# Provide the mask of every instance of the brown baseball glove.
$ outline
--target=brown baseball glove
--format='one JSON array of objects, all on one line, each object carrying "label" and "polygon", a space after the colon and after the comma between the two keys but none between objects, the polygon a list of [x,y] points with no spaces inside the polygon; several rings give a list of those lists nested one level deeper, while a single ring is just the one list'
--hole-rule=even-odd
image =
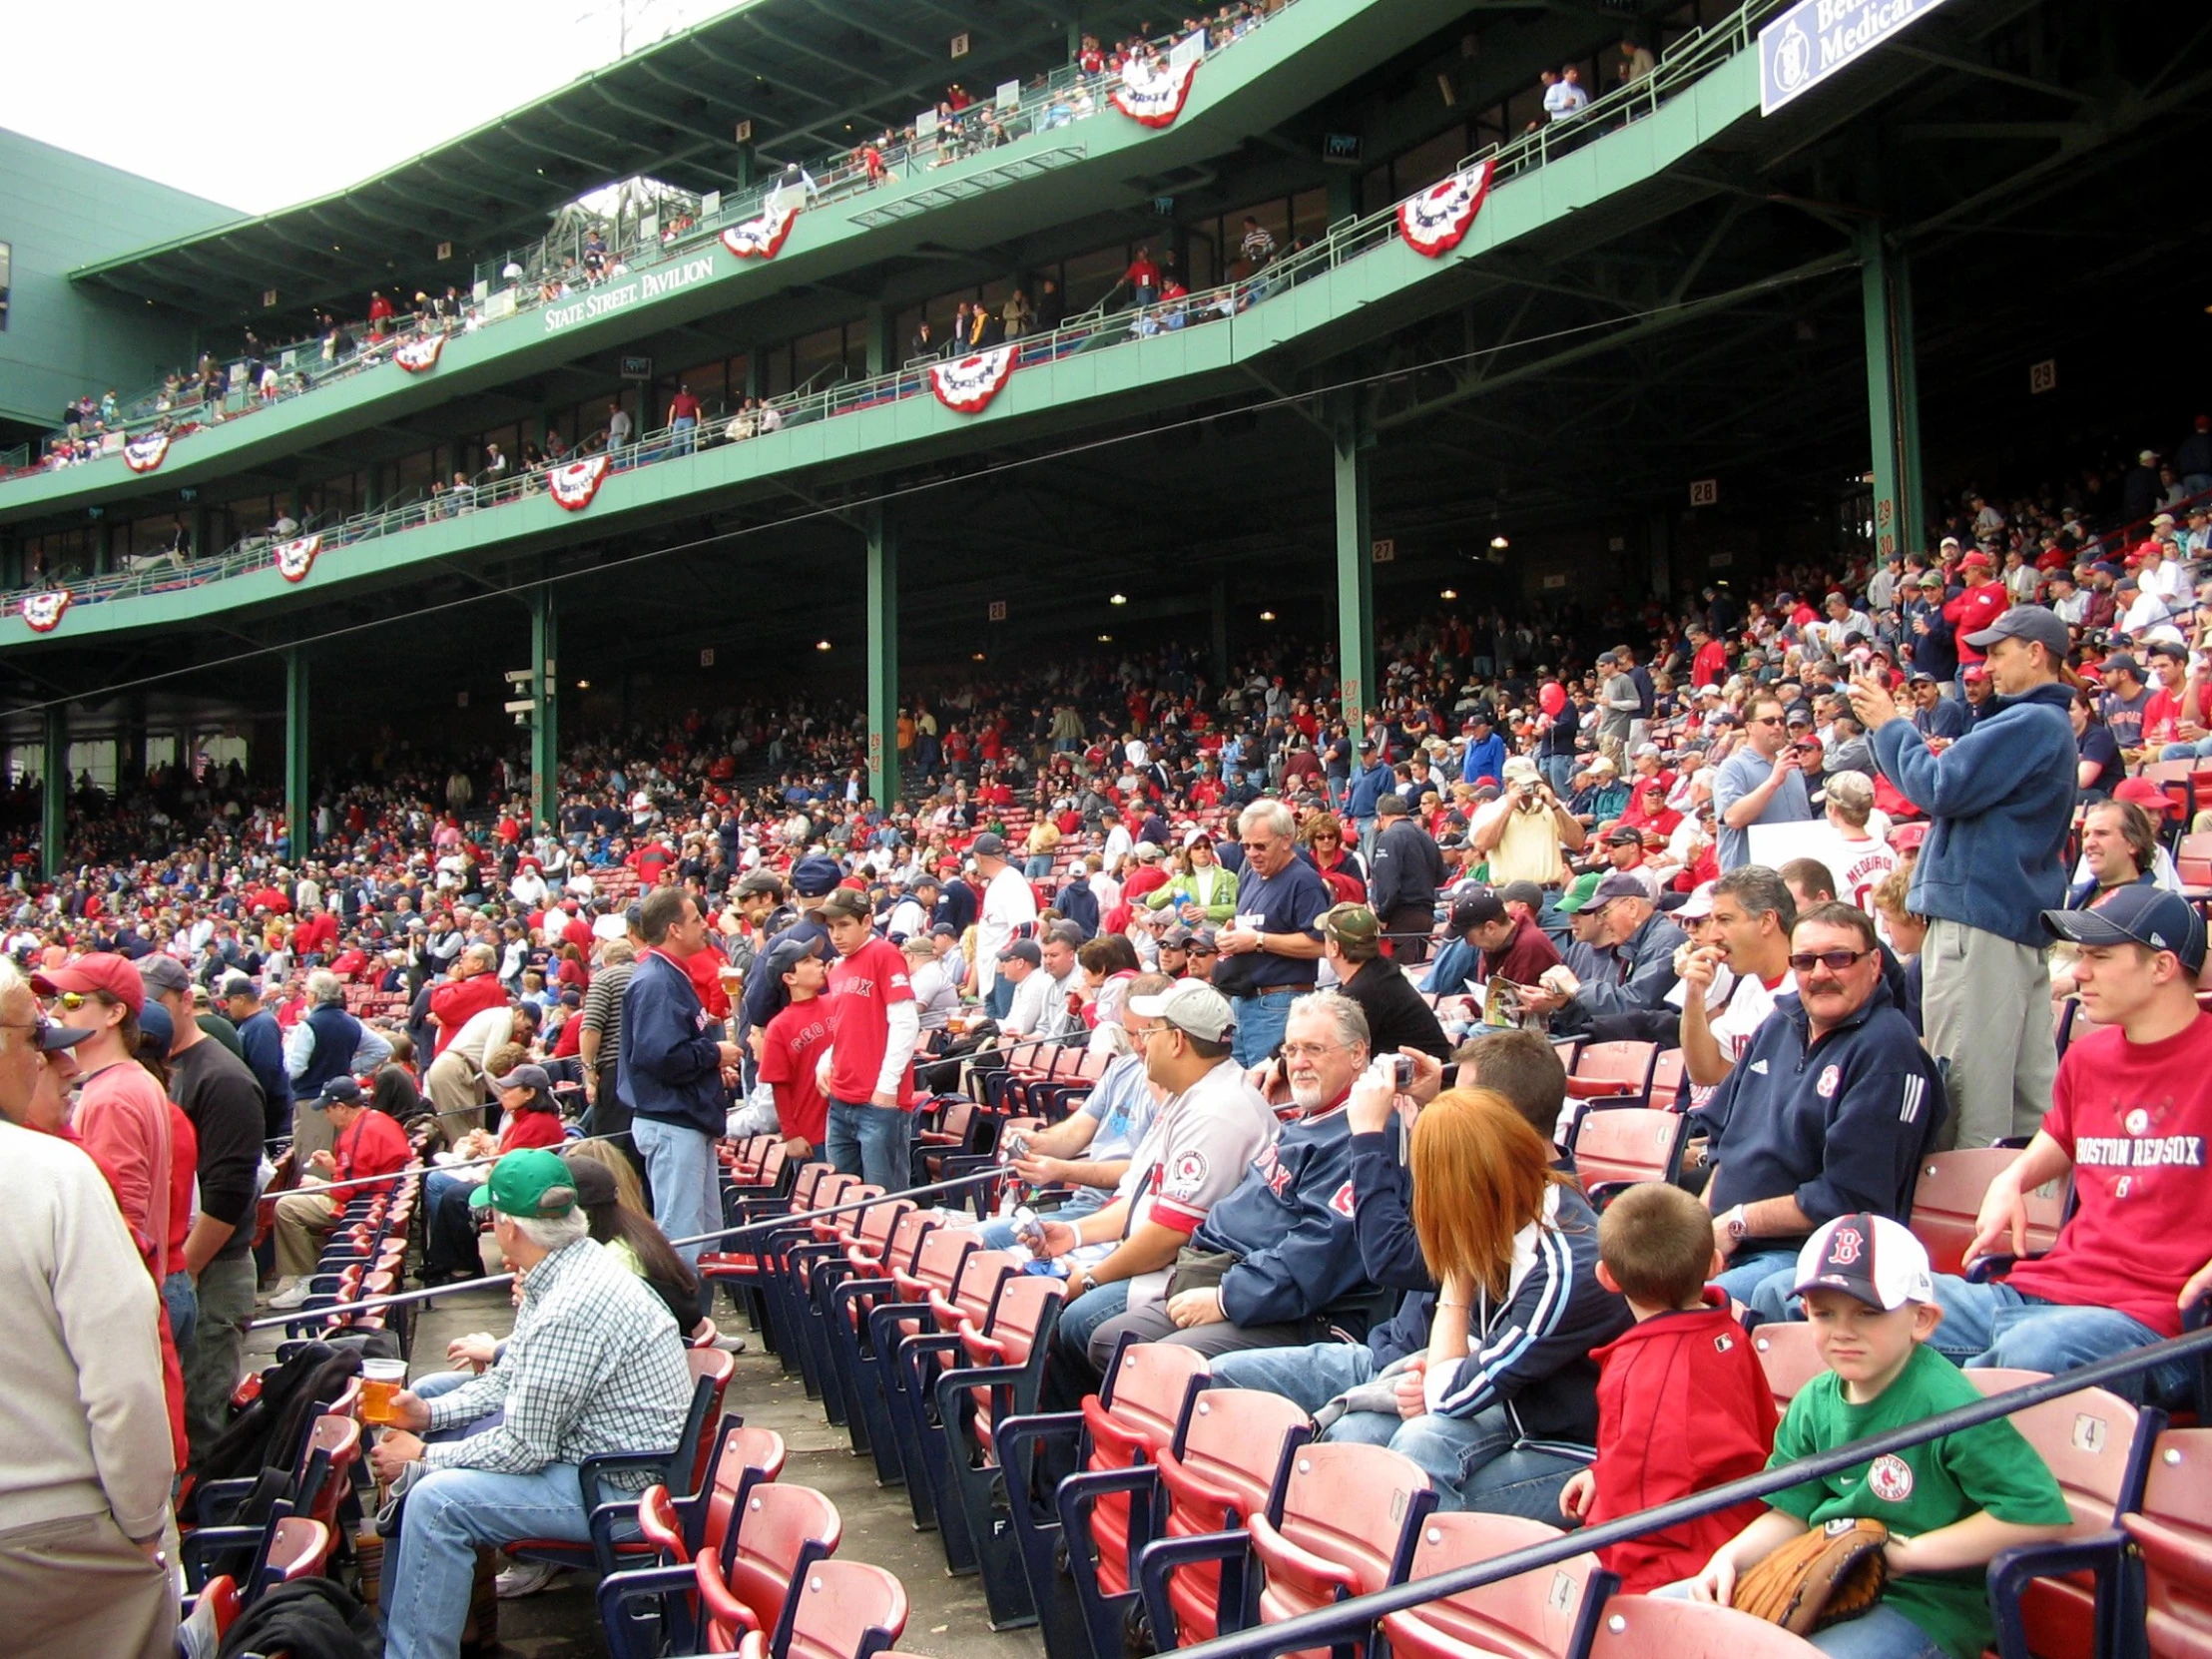
[{"label": "brown baseball glove", "polygon": [[1882,1596],[1888,1576],[1884,1547],[1890,1534],[1881,1522],[1867,1519],[1837,1519],[1814,1528],[1770,1555],[1738,1580],[1731,1603],[1735,1608],[1802,1636],[1869,1610]]}]

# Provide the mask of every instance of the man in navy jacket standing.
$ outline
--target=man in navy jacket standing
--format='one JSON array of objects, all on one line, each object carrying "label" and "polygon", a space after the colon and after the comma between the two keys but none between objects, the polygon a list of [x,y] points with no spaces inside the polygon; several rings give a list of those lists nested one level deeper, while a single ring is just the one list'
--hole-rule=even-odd
[{"label": "man in navy jacket standing", "polygon": [[[723,1226],[716,1144],[725,1132],[730,1092],[723,1073],[741,1062],[739,1045],[708,1036],[710,1020],[684,964],[698,951],[709,948],[707,922],[692,894],[677,886],[654,889],[641,906],[640,929],[645,946],[624,993],[616,1085],[619,1098],[633,1111],[633,1139],[648,1168],[657,1222],[671,1239],[695,1237]],[[681,1246],[678,1253],[695,1266],[703,1246]]]},{"label": "man in navy jacket standing", "polygon": [[2066,889],[2064,851],[2073,806],[2077,757],[2064,664],[2071,640],[2067,625],[2047,608],[2015,605],[1965,642],[1987,653],[1985,667],[1996,696],[1988,713],[1939,754],[1933,751],[1883,687],[1867,675],[1852,681],[1850,700],[1869,732],[1881,770],[1905,796],[1929,813],[1933,827],[1913,872],[1910,909],[1931,919],[1922,953],[1927,1049],[1947,1065],[1956,1146],[1983,1147],[2002,1137],[2034,1134],[2050,1104],[2056,1071],[2042,910],[2063,907]]}]

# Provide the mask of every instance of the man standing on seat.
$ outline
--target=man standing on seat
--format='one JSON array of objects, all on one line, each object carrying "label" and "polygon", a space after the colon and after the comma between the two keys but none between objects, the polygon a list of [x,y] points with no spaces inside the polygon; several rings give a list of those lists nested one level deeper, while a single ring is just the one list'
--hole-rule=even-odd
[{"label": "man standing on seat", "polygon": [[1282,1039],[1292,999],[1315,988],[1323,945],[1318,920],[1333,904],[1329,889],[1313,866],[1297,855],[1295,816],[1280,802],[1262,798],[1241,813],[1241,836],[1247,864],[1241,874],[1234,925],[1216,934],[1222,958],[1216,978],[1234,977],[1234,1057],[1240,1066],[1255,1066],[1270,1056]]},{"label": "man standing on seat", "polygon": [[[720,1181],[714,1148],[725,1131],[730,1091],[723,1073],[741,1062],[739,1045],[708,1036],[709,1019],[685,963],[707,945],[708,924],[696,900],[681,887],[656,888],[643,902],[639,923],[645,947],[623,995],[616,1087],[632,1114],[632,1137],[647,1166],[658,1224],[672,1240],[696,1237],[723,1226]],[[678,1254],[695,1268],[703,1245],[679,1245]]]}]

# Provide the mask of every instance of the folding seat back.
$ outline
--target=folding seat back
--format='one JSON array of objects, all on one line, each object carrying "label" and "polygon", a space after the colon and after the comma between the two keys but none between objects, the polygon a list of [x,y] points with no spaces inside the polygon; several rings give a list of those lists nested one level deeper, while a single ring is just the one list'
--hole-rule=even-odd
[{"label": "folding seat back", "polygon": [[1576,1171],[1584,1190],[1595,1202],[1639,1182],[1671,1182],[1677,1173],[1690,1125],[1689,1115],[1671,1110],[1633,1107],[1580,1113],[1568,1137]]},{"label": "folding seat back", "polygon": [[1815,1348],[1812,1326],[1801,1321],[1763,1323],[1752,1335],[1752,1346],[1764,1370],[1778,1412],[1784,1412],[1800,1388],[1828,1369]]},{"label": "folding seat back", "polygon": [[[739,1424],[729,1427],[719,1442],[707,1484],[702,1488],[706,1499],[693,1549],[719,1550],[729,1535],[733,1519],[739,1514],[754,1485],[778,1481],[785,1465],[788,1447],[780,1434],[765,1428]],[[679,1561],[689,1558],[688,1554],[672,1557]],[[641,1506],[641,1527],[646,1518]]]},{"label": "folding seat back", "polygon": [[893,1269],[901,1302],[923,1304],[933,1295],[948,1296],[956,1283],[966,1259],[981,1247],[973,1232],[940,1226],[923,1236],[910,1270]]},{"label": "folding seat back", "polygon": [[785,1659],[868,1659],[890,1647],[903,1631],[908,1613],[907,1599],[899,1579],[881,1567],[855,1562],[824,1561],[810,1570],[804,1582],[793,1586],[796,1609]]},{"label": "folding seat back", "polygon": [[[2007,1419],[2039,1454],[2059,1484],[2074,1518],[2063,1541],[2078,1541],[2111,1531],[2118,1515],[2138,1506],[2149,1465],[2149,1441],[2163,1421],[2162,1412],[2145,1412],[2103,1388],[2087,1388],[2017,1410]],[[1991,1577],[1991,1596],[2001,1621],[2017,1607],[2017,1621],[2038,1659],[2087,1659],[2100,1649],[2093,1582],[2085,1574],[2041,1575],[2035,1571],[2036,1552],[2047,1545],[2009,1551]],[[1985,1394],[1996,1394],[2043,1379],[2043,1374],[1994,1368],[1968,1370],[1963,1374]]]},{"label": "folding seat back", "polygon": [[1349,1442],[1310,1444],[1294,1452],[1289,1477],[1269,1511],[1245,1518],[1252,1551],[1265,1575],[1257,1606],[1263,1622],[1277,1622],[1396,1583],[1406,1573],[1420,1529],[1436,1501],[1426,1476],[1409,1458],[1383,1447]]},{"label": "folding seat back", "polygon": [[1022,1260],[1009,1251],[979,1250],[965,1257],[950,1295],[932,1289],[929,1294],[930,1308],[940,1330],[949,1334],[957,1334],[964,1324],[979,1327],[985,1325],[1002,1280],[1019,1270]]},{"label": "folding seat back", "polygon": [[2212,1659],[2212,1428],[2167,1429],[2156,1442],[2139,1511],[2122,1517],[2122,1525],[2141,1557],[2146,1596],[2146,1631],[2152,1659]]},{"label": "folding seat back", "polygon": [[1732,1609],[1686,1601],[1633,1595],[1612,1597],[1599,1615],[1588,1659],[1818,1659],[1821,1650],[1778,1625]]},{"label": "folding seat back", "polygon": [[[1975,1235],[1979,1206],[1991,1182],[2020,1155],[2016,1148],[1986,1147],[1936,1153],[1923,1160],[1910,1217],[1910,1228],[1928,1249],[1935,1272],[1954,1275],[1963,1273],[1964,1253]],[[2029,1223],[2028,1246],[2031,1253],[2047,1250],[2056,1237],[2064,1206],[2063,1185],[2056,1191],[2041,1188],[2025,1196]]]},{"label": "folding seat back", "polygon": [[[1394,1659],[1450,1659],[1470,1649],[1500,1659],[1584,1659],[1599,1607],[1615,1581],[1590,1553],[1434,1601],[1381,1621]],[[1430,1515],[1423,1524],[1408,1574],[1414,1580],[1473,1564],[1558,1538],[1560,1530],[1531,1519],[1469,1511]]]},{"label": "folding seat back", "polygon": [[[1081,1405],[1089,1447],[1085,1472],[1098,1473],[1156,1462],[1174,1440],[1208,1370],[1206,1360],[1191,1349],[1163,1344],[1129,1344],[1117,1356],[1103,1393],[1086,1396]],[[1091,1513],[1090,1532],[1097,1550],[1097,1580],[1103,1594],[1116,1595],[1129,1590],[1130,1497],[1124,1492],[1101,1493]]]},{"label": "folding seat back", "polygon": [[301,1516],[285,1516],[274,1521],[261,1572],[261,1589],[302,1578],[321,1576],[327,1563],[333,1543],[331,1528],[321,1522]]},{"label": "folding seat back", "polygon": [[[1248,1519],[1265,1514],[1272,1495],[1286,1478],[1293,1457],[1308,1445],[1312,1422],[1305,1411],[1282,1396],[1256,1390],[1212,1388],[1198,1394],[1177,1441],[1155,1456],[1168,1507],[1160,1530],[1165,1541],[1242,1528]],[[1188,1646],[1218,1633],[1223,1603],[1241,1603],[1242,1562],[1231,1561],[1227,1584],[1222,1566],[1208,1563],[1176,1567],[1166,1584],[1166,1606],[1179,1644]],[[1170,1632],[1162,1627],[1154,1632],[1164,1645]]]},{"label": "folding seat back", "polygon": [[1575,1056],[1568,1082],[1568,1094],[1585,1099],[1617,1096],[1640,1103],[1648,1099],[1658,1052],[1657,1043],[1632,1041],[1610,1041],[1585,1044]]},{"label": "folding seat back", "polygon": [[1686,1059],[1682,1049],[1676,1047],[1661,1050],[1655,1059],[1649,1086],[1649,1105],[1668,1110],[1679,1110],[1682,1106],[1686,1080]]},{"label": "folding seat back", "polygon": [[772,1650],[782,1652],[793,1611],[790,1592],[804,1573],[832,1556],[841,1540],[841,1518],[833,1502],[817,1490],[795,1484],[765,1483],[755,1485],[718,1551],[701,1550],[694,1563],[709,1651],[722,1652],[735,1647],[742,1635],[751,1630],[768,1636]]}]

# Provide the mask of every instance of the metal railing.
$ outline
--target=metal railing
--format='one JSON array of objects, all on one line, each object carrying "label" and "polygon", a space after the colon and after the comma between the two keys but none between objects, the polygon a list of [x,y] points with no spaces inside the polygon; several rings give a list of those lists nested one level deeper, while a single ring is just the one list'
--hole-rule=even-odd
[{"label": "metal railing", "polygon": [[[1197,327],[1233,317],[1290,288],[1396,241],[1399,203],[1333,226],[1322,239],[1240,278],[1147,306],[1108,310],[1103,302],[1049,332],[1013,338],[1017,368]],[[1461,159],[1459,172],[1491,161],[1494,184],[1522,175],[1624,123],[1654,114],[1663,102],[1753,42],[1758,21],[1790,0],[1750,0],[1738,13],[1677,43],[1653,74],[1596,99],[1576,120],[1546,127]],[[796,390],[685,429],[659,428],[614,452],[610,476],[793,427],[930,393],[930,361],[955,360],[969,353],[949,350],[938,359],[915,359],[888,373]],[[355,516],[323,531],[318,555],[532,497],[543,492],[550,465]],[[159,570],[102,576],[72,590],[72,603],[95,603],[194,587],[268,567],[272,537],[258,532],[220,555]],[[25,589],[0,597],[0,606],[14,609]]]},{"label": "metal railing", "polygon": [[[694,222],[676,237],[661,233],[658,216],[625,214],[616,220],[581,221],[478,266],[475,277],[486,298],[464,297],[465,316],[446,327],[489,325],[568,296],[567,277],[582,276],[588,239],[611,230],[601,275],[585,279],[585,288],[698,253],[725,229],[755,218],[779,191],[780,181],[772,181],[725,199],[713,216],[684,208]],[[1044,86],[1025,89],[1017,106],[975,103],[940,134],[879,150],[884,170],[879,177],[863,162],[864,149],[843,153],[811,177],[805,205],[810,209],[851,198],[981,155],[1036,133],[1055,131],[1105,111],[1108,97],[1123,77],[1109,70],[1087,77],[1071,64],[1047,75]],[[104,429],[125,439],[168,425],[173,441],[380,364],[405,339],[420,333],[414,313],[402,311],[379,341],[367,338],[367,323],[345,325],[356,345],[341,357],[323,360],[324,335],[313,335],[225,361],[221,395],[204,400],[194,379],[172,394],[166,384],[121,400],[122,420]],[[0,459],[0,484],[15,476],[60,470],[114,453],[119,442],[69,462]],[[234,388],[228,375],[235,365],[276,364],[279,380],[276,396],[265,399],[253,378]],[[1208,62],[1298,1],[1284,0],[1204,55]],[[513,304],[490,316],[485,307],[509,295]],[[564,292],[545,293],[548,280],[562,281]],[[641,233],[647,217],[657,222],[650,239]],[[988,142],[969,136],[972,130],[986,133]]]},{"label": "metal railing", "polygon": [[1284,1619],[1216,1637],[1178,1651],[1178,1659],[1272,1659],[1279,1654],[1345,1642],[1348,1632],[1371,1627],[1384,1617],[1512,1578],[1811,1481],[1862,1466],[1873,1459],[2006,1417],[2028,1407],[2133,1377],[2169,1363],[2212,1355],[2212,1330],[2197,1330],[1948,1409],[1921,1421],[1824,1451],[1676,1500],[1503,1553],[1485,1561],[1412,1580]]}]

